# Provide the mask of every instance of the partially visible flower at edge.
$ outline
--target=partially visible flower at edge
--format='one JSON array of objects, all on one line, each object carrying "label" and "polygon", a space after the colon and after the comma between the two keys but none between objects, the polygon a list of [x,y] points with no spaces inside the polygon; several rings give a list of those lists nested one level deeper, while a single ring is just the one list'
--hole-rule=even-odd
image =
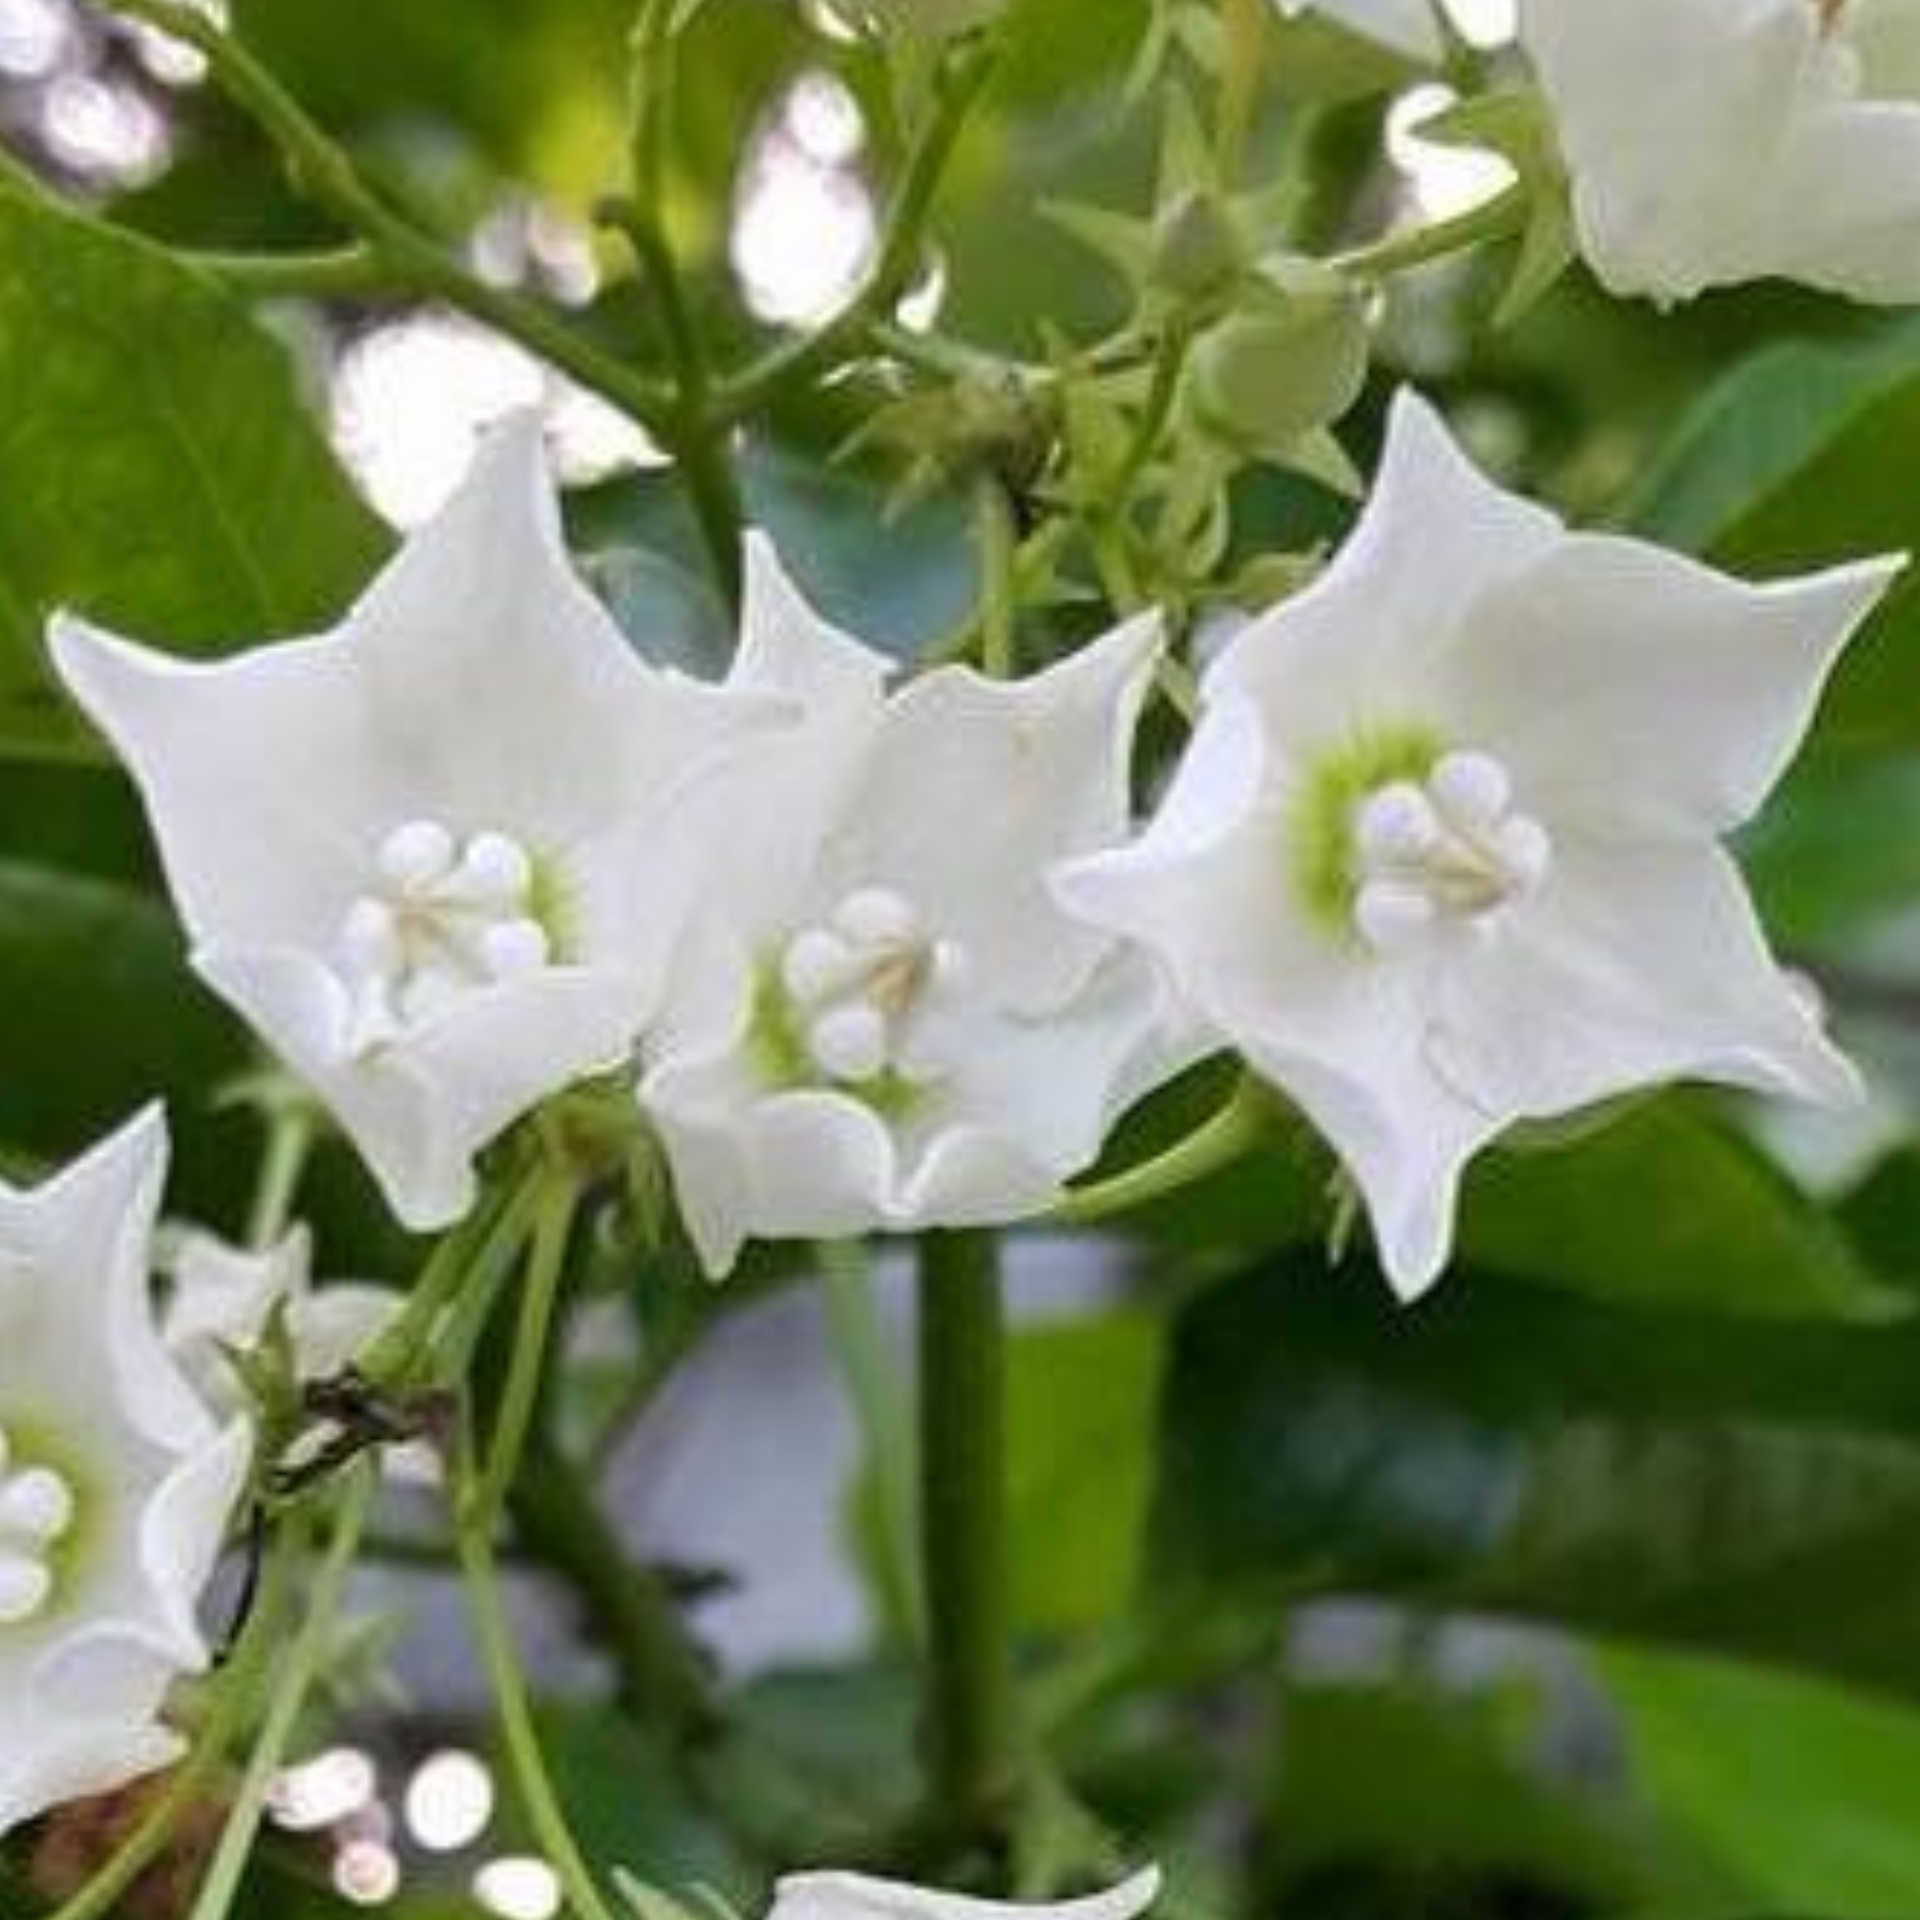
[{"label": "partially visible flower at edge", "polygon": [[1359,35],[1422,63],[1436,63],[1444,56],[1444,44],[1431,0],[1276,0],[1282,14],[1292,18],[1312,11]]},{"label": "partially visible flower at edge", "polygon": [[218,1426],[160,1340],[150,1288],[150,1259],[168,1152],[164,1118],[152,1108],[43,1185],[26,1193],[0,1185],[0,1833],[63,1802],[109,1792],[174,1760],[182,1746],[160,1717],[173,1680],[205,1669],[209,1653],[196,1615],[249,1470],[252,1437],[244,1420]]},{"label": "partially visible flower at edge", "polygon": [[1609,290],[1673,303],[1717,287],[1770,278],[1792,279],[1866,301],[1903,304],[1920,299],[1920,9],[1897,0],[1520,0],[1520,37],[1550,104],[1570,177],[1581,251]]},{"label": "partially visible flower at edge", "polygon": [[1135,1920],[1159,1898],[1163,1879],[1157,1867],[1147,1867],[1106,1891],[1074,1899],[1050,1902],[995,1901],[925,1888],[908,1883],[847,1872],[821,1871],[792,1874],[780,1879],[768,1920]]}]

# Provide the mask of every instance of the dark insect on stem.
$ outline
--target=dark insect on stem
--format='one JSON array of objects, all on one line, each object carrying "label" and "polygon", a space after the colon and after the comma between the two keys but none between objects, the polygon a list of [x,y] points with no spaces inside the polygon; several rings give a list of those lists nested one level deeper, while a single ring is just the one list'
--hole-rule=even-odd
[{"label": "dark insect on stem", "polygon": [[314,1424],[305,1437],[324,1434],[316,1448],[297,1461],[277,1467],[270,1483],[276,1496],[293,1497],[336,1474],[370,1449],[425,1439],[444,1449],[453,1428],[452,1396],[435,1389],[393,1398],[351,1368],[338,1375],[309,1384],[303,1391],[303,1410]]}]

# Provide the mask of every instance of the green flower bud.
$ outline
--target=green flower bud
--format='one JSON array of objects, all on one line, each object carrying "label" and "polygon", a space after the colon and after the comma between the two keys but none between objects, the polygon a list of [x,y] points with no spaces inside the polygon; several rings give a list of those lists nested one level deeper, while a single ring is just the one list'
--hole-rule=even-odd
[{"label": "green flower bud", "polygon": [[1265,267],[1270,298],[1255,310],[1235,315],[1207,335],[1196,350],[1192,386],[1193,403],[1200,425],[1236,447],[1262,453],[1285,454],[1308,436],[1340,419],[1361,395],[1369,366],[1370,340],[1364,293],[1338,273],[1314,263],[1290,260]]},{"label": "green flower bud", "polygon": [[1227,290],[1247,264],[1241,235],[1229,209],[1214,195],[1198,189],[1183,193],[1160,213],[1153,228],[1150,274],[1155,285],[1181,299],[1200,300]]}]

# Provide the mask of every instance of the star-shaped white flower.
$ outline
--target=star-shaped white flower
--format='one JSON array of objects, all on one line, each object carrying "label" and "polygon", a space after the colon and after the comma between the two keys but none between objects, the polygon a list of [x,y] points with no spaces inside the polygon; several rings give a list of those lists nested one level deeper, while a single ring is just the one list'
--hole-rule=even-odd
[{"label": "star-shaped white flower", "polygon": [[204,1669],[208,1651],[195,1615],[248,1471],[251,1438],[243,1421],[219,1428],[192,1391],[158,1334],[149,1287],[151,1244],[168,1154],[164,1120],[152,1109],[48,1183],[25,1193],[0,1185],[0,1833],[62,1802],[110,1791],[173,1760],[181,1744],[159,1719],[172,1680]]},{"label": "star-shaped white flower", "polygon": [[180,1238],[169,1263],[172,1285],[162,1324],[166,1343],[208,1404],[237,1410],[245,1404],[244,1384],[237,1374],[233,1359],[258,1347],[279,1312],[298,1381],[310,1383],[336,1376],[387,1327],[404,1302],[393,1288],[351,1281],[314,1286],[311,1234],[298,1226],[274,1246],[257,1251],[235,1246],[209,1233],[191,1230]]},{"label": "star-shaped white flower", "polygon": [[1135,1920],[1158,1899],[1163,1881],[1157,1868],[1146,1868],[1108,1890],[1080,1898],[1053,1902],[1009,1902],[977,1898],[849,1872],[817,1871],[784,1876],[777,1884],[768,1920]]},{"label": "star-shaped white flower", "polygon": [[725,1274],[745,1239],[1006,1223],[1042,1208],[1095,1157],[1114,1117],[1174,1061],[1160,985],[1139,957],[1060,912],[1044,882],[1052,861],[1116,843],[1127,829],[1130,742],[1158,647],[1154,622],[1138,620],[1043,675],[1003,684],[957,668],[934,671],[889,698],[886,660],[823,626],[758,539],[752,542],[738,684],[802,700],[809,719],[703,784],[692,809],[705,819],[705,915],[688,942],[649,1049],[642,1098],[670,1157],[684,1220],[709,1271]]},{"label": "star-shaped white flower", "polygon": [[1688,299],[1707,288],[1775,277],[1796,280],[1872,302],[1920,301],[1920,8],[1905,0],[1520,0],[1520,35],[1551,105],[1571,177],[1581,250],[1610,290],[1668,301]]},{"label": "star-shaped white flower", "polygon": [[1854,1093],[1855,1077],[1770,954],[1722,837],[1751,817],[1791,760],[1836,657],[1901,565],[1883,560],[1758,587],[1625,538],[1570,533],[1547,511],[1497,489],[1471,467],[1426,404],[1405,394],[1395,404],[1382,474],[1359,528],[1321,582],[1239,633],[1207,677],[1202,718],[1172,791],[1138,844],[1063,871],[1060,895],[1093,924],[1137,937],[1161,957],[1198,1009],[1326,1131],[1365,1193],[1388,1274],[1408,1296],[1430,1284],[1447,1260],[1459,1178],[1468,1158],[1515,1122],[1565,1115],[1640,1087],[1693,1077],[1836,1102]]},{"label": "star-shaped white flower", "polygon": [[1293,18],[1311,11],[1416,61],[1431,64],[1443,59],[1445,49],[1431,0],[1276,0],[1282,14]]},{"label": "star-shaped white flower", "polygon": [[199,969],[331,1108],[411,1228],[440,1229],[471,1205],[474,1154],[543,1098],[626,1056],[649,1010],[681,913],[665,882],[681,869],[659,840],[660,814],[678,783],[757,729],[765,705],[646,667],[568,566],[535,424],[525,417],[496,430],[454,502],[406,545],[336,632],[207,663],[188,663],[112,638],[66,616],[54,622],[53,651],[65,681],[122,754],[142,791]]}]

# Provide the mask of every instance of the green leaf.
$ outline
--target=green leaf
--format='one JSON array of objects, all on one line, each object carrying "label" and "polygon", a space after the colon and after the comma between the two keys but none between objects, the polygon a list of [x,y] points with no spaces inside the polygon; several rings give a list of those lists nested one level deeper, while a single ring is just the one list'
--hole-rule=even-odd
[{"label": "green leaf", "polygon": [[[1682,426],[1623,516],[1632,529],[1742,572],[1766,576],[1819,569],[1851,559],[1920,548],[1920,493],[1888,480],[1907,466],[1920,426],[1920,326],[1905,318],[1844,344],[1794,343],[1773,347],[1737,367]],[[1816,737],[1823,746],[1860,750],[1912,745],[1920,733],[1920,582],[1910,575],[1891,594],[1843,661]]]},{"label": "green leaf", "polygon": [[1295,1255],[1203,1297],[1181,1322],[1165,1405],[1153,1585],[1181,1592],[1350,1592],[1765,1657],[1920,1693],[1920,1327],[1793,1327],[1618,1310],[1457,1273],[1417,1312],[1396,1310],[1374,1278]]},{"label": "green leaf", "polygon": [[1920,1714],[1822,1683],[1730,1664],[1615,1651],[1603,1656],[1598,1669],[1621,1715],[1628,1761],[1640,1794],[1729,1874],[1751,1911],[1821,1915],[1823,1920],[1907,1920],[1920,1909]]},{"label": "green leaf", "polygon": [[190,653],[310,628],[333,615],[382,553],[383,534],[347,484],[300,399],[286,354],[221,288],[146,243],[9,191],[0,192],[0,386],[9,396],[0,449],[0,714],[15,735],[58,736],[69,726],[45,679],[40,634],[45,614],[62,604]]}]

